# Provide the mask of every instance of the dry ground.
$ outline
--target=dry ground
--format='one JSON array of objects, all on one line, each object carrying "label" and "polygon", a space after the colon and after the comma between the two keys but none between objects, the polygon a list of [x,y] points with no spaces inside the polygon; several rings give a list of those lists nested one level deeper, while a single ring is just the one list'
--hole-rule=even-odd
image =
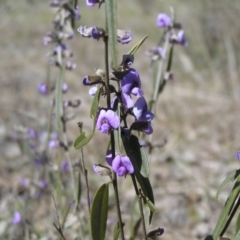
[{"label": "dry ground", "polygon": [[[235,156],[240,149],[240,115],[239,111],[240,97],[239,71],[240,55],[240,23],[238,19],[240,12],[240,2],[234,1],[188,1],[132,1],[119,1],[119,24],[122,29],[132,29],[134,42],[127,46],[119,46],[123,54],[145,35],[151,36],[137,53],[134,67],[139,70],[147,98],[151,92],[151,73],[145,51],[156,43],[160,33],[154,24],[158,12],[169,12],[169,5],[174,7],[179,20],[183,25],[190,43],[187,48],[180,47],[175,51],[174,66],[175,80],[169,83],[159,100],[157,117],[154,123],[153,141],[160,144],[167,138],[167,144],[159,150],[155,150],[150,157],[151,167],[151,175],[158,211],[155,215],[153,225],[164,227],[165,232],[161,239],[203,239],[212,230],[228,192],[224,192],[218,201],[215,200],[216,189],[229,171],[238,168],[239,163]],[[20,0],[0,0],[0,25],[1,39],[0,54],[1,58],[0,67],[0,153],[0,235],[4,239],[19,239],[17,226],[10,226],[13,210],[18,209],[26,209],[27,203],[18,196],[18,183],[22,176],[33,178],[32,169],[28,163],[28,157],[22,154],[18,146],[12,139],[16,126],[44,128],[48,119],[49,99],[45,99],[37,93],[37,85],[46,79],[47,48],[42,45],[42,38],[51,27],[52,14],[48,6],[48,1]],[[93,73],[94,68],[103,66],[101,55],[103,48],[95,42],[76,35],[75,39],[69,43],[74,51],[77,69],[66,76],[70,87],[66,99],[79,98],[83,101],[81,108],[76,111],[76,117],[69,125],[69,138],[73,140],[77,135],[77,121],[83,121],[86,129],[90,129],[91,124],[88,118],[90,97],[81,83],[83,76]],[[52,225],[55,215],[51,202],[51,196],[46,196],[36,205],[32,204],[26,212],[43,239],[56,239],[55,231]],[[96,190],[100,183],[107,179],[92,175],[91,164],[103,161],[107,142],[102,141],[98,133],[93,140],[84,150],[90,175],[91,190]],[[120,179],[120,189],[124,222],[129,222],[129,207],[134,196],[129,181]],[[103,16],[95,9],[85,7],[85,3],[81,0],[80,9],[82,17],[78,24],[91,26],[103,21]],[[73,239],[78,230],[73,227],[69,234],[69,239]],[[74,159],[80,153],[71,148],[71,153]],[[125,186],[129,184],[129,191]]]}]

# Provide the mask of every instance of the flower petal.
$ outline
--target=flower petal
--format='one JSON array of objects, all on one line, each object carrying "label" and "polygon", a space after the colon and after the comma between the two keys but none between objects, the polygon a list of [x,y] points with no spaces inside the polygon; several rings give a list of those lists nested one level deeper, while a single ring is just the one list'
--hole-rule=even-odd
[{"label": "flower petal", "polygon": [[134,103],[133,100],[130,95],[126,94],[122,92],[122,100],[123,104],[126,108],[130,108],[133,107]]},{"label": "flower petal", "polygon": [[103,123],[101,127],[101,130],[102,134],[107,134],[108,133],[110,129],[110,125],[107,123]]},{"label": "flower petal", "polygon": [[133,165],[132,164],[128,156],[121,156],[121,161],[123,165],[128,171],[128,172],[132,174],[134,171]]},{"label": "flower petal", "polygon": [[121,166],[117,171],[118,176],[121,177],[126,175],[127,173],[127,169],[123,166]]},{"label": "flower petal", "polygon": [[140,97],[144,95],[143,91],[139,88],[138,87],[134,87],[131,91],[131,95],[132,94],[137,97]]},{"label": "flower petal", "polygon": [[104,109],[101,109],[97,120],[96,127],[97,130],[101,130],[101,127],[105,118],[106,112]]},{"label": "flower petal", "polygon": [[109,124],[112,128],[116,129],[118,128],[120,124],[120,120],[117,114],[113,111],[109,109],[108,111],[107,109],[106,115],[107,116],[105,116]]},{"label": "flower petal", "polygon": [[114,172],[115,170],[116,174],[121,165],[121,157],[118,155],[116,155],[112,162],[112,168]]}]

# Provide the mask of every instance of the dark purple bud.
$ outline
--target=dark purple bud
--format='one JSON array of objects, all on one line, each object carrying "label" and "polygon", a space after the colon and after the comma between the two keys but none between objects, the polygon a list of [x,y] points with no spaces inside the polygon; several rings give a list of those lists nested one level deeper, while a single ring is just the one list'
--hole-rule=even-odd
[{"label": "dark purple bud", "polygon": [[38,86],[38,90],[41,94],[45,95],[49,94],[50,91],[49,90],[48,86],[44,83],[40,83]]},{"label": "dark purple bud", "polygon": [[128,44],[132,39],[132,35],[130,31],[128,30],[117,30],[117,41],[122,44]]},{"label": "dark purple bud", "polygon": [[12,224],[16,225],[20,223],[21,223],[22,219],[22,217],[19,211],[15,211],[12,219]]},{"label": "dark purple bud", "polygon": [[93,28],[92,31],[92,38],[98,40],[100,39],[102,35],[100,31],[96,28]]},{"label": "dark purple bud", "polygon": [[99,40],[99,38],[103,37],[105,34],[104,30],[100,28],[94,27],[92,27],[80,26],[77,31],[84,37],[91,38]]},{"label": "dark purple bud", "polygon": [[164,229],[162,228],[159,228],[155,229],[149,232],[147,235],[148,238],[154,238],[154,239],[159,236],[160,236],[164,233]]},{"label": "dark purple bud", "polygon": [[88,86],[94,85],[98,84],[102,82],[102,78],[99,76],[86,76],[82,81],[83,85]]},{"label": "dark purple bud", "polygon": [[160,13],[157,17],[157,24],[158,28],[162,28],[169,27],[171,24],[171,18],[165,13]]}]

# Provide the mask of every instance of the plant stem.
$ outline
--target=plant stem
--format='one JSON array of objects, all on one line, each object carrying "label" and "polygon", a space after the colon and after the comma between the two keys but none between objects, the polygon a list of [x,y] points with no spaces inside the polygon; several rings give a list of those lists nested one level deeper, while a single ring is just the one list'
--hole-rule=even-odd
[{"label": "plant stem", "polygon": [[140,214],[142,222],[144,235],[144,239],[147,240],[147,234],[144,215],[143,209],[142,196],[139,191],[137,185],[136,181],[135,176],[134,174],[131,174],[132,181],[134,186],[135,191],[138,198],[139,207],[140,211]]},{"label": "plant stem", "polygon": [[[124,233],[122,220],[121,215],[120,205],[118,192],[117,177],[115,172],[113,171],[112,170],[113,179],[112,179],[114,191],[115,198],[117,210],[118,219],[120,230],[122,240],[124,240]],[[107,95],[107,107],[110,108],[111,104],[111,98],[109,88],[109,75],[108,56],[108,36],[105,36],[104,38],[105,50],[105,76],[106,74],[105,79]],[[115,156],[115,149],[114,134],[112,130],[110,135],[111,141],[111,145],[112,157],[114,160]]]},{"label": "plant stem", "polygon": [[[88,172],[85,166],[84,156],[83,149],[82,147],[81,149],[81,160],[82,168],[84,175],[86,187],[87,197],[88,207],[89,215],[89,217],[91,212],[90,205],[90,194],[88,180]],[[80,133],[82,133],[83,123],[78,123],[79,129],[80,129]]]}]

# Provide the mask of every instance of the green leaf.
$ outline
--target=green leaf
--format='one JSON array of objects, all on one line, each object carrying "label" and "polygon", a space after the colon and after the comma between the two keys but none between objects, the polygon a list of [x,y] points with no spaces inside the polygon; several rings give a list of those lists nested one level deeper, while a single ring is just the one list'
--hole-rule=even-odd
[{"label": "green leaf", "polygon": [[128,53],[128,54],[132,54],[133,55],[140,47],[145,41],[149,36],[145,36],[142,40],[137,43]]},{"label": "green leaf", "polygon": [[143,177],[148,177],[149,175],[149,165],[147,156],[143,148],[139,143],[139,141],[137,137],[136,136],[131,134],[130,136],[125,136],[123,137],[126,144],[124,144],[125,149],[127,154],[131,161],[133,165],[135,172],[137,171],[140,172]]},{"label": "green leaf", "polygon": [[102,88],[103,87],[99,86],[97,91],[94,97],[91,108],[90,113],[90,117],[93,118],[93,126],[92,130],[89,135],[86,135],[86,132],[82,132],[76,139],[74,142],[74,147],[75,149],[79,149],[86,145],[88,143],[89,143],[93,136],[95,131],[96,119],[96,117],[98,109],[99,102],[101,90]]},{"label": "green leaf", "polygon": [[240,173],[240,170],[235,170],[231,172],[230,172],[227,177],[222,183],[218,189],[216,194],[216,198],[217,200],[220,194],[228,183],[231,182],[232,182],[237,178]]},{"label": "green leaf", "polygon": [[117,0],[105,0],[106,10],[106,15],[108,34],[109,42],[112,60],[114,70],[115,69],[117,69],[118,65],[118,57],[117,38]]},{"label": "green leaf", "polygon": [[132,235],[130,239],[132,240],[136,238],[137,237],[137,233],[140,227],[141,223],[141,218],[139,218],[135,224],[133,230]]},{"label": "green leaf", "polygon": [[236,227],[235,234],[237,235],[239,233],[240,229],[240,214],[239,212],[238,217],[236,223]]},{"label": "green leaf", "polygon": [[104,240],[105,238],[106,226],[108,211],[108,206],[109,188],[109,184],[103,184],[98,190],[95,195],[93,200],[91,212],[91,229],[92,239],[95,240]]},{"label": "green leaf", "polygon": [[150,224],[152,217],[152,211],[156,210],[157,209],[153,207],[154,205],[154,197],[152,188],[149,180],[147,177],[143,176],[142,171],[140,172],[141,167],[142,163],[142,158],[139,146],[140,146],[139,142],[137,137],[131,134],[132,135],[127,135],[123,133],[122,134],[122,139],[125,150],[133,165],[134,169],[134,175],[135,175],[141,189],[147,201],[149,201],[148,207],[149,206],[151,206],[150,211],[151,211],[149,221]]},{"label": "green leaf", "polygon": [[240,231],[239,229],[233,240],[240,240]]},{"label": "green leaf", "polygon": [[113,238],[114,240],[118,240],[118,239],[120,232],[119,224],[118,221],[115,225],[113,233]]},{"label": "green leaf", "polygon": [[219,218],[215,228],[213,232],[213,240],[217,240],[217,239],[220,235],[225,227],[228,220],[228,217],[231,212],[231,211],[238,196],[240,192],[240,179],[238,176],[238,179],[236,183],[235,183],[233,188],[227,200],[226,201],[225,205]]},{"label": "green leaf", "polygon": [[98,86],[98,89],[96,93],[92,102],[90,113],[90,117],[93,118],[95,118],[98,111],[99,102],[101,90],[102,90],[102,86]]}]

